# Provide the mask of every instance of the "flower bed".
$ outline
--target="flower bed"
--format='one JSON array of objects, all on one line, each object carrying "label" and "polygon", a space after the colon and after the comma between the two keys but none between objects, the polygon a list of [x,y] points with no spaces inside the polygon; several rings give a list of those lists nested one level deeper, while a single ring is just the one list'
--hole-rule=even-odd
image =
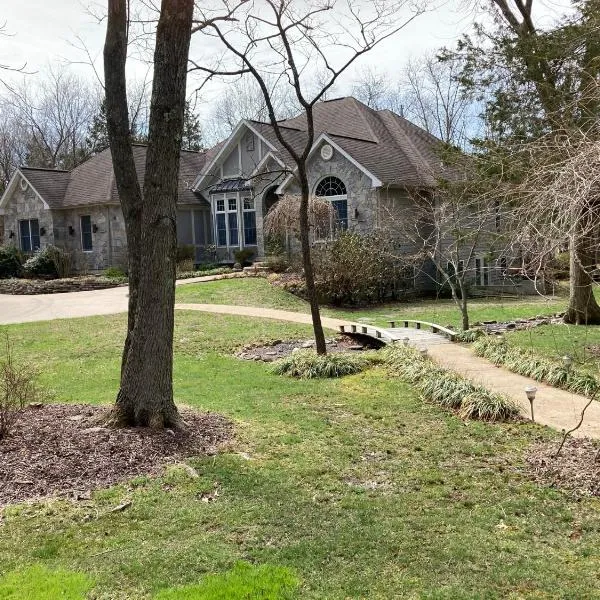
[{"label": "flower bed", "polygon": [[46,280],[38,279],[19,279],[15,278],[0,280],[0,294],[26,295],[49,294],[104,289],[126,285],[126,279],[118,278],[110,278],[91,276],[83,276],[79,277]]}]

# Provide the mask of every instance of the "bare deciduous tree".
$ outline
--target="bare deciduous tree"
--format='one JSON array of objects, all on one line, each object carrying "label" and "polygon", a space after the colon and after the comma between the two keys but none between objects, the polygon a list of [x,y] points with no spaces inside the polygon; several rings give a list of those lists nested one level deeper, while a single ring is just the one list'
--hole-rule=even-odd
[{"label": "bare deciduous tree", "polygon": [[14,113],[27,133],[27,161],[31,166],[70,169],[90,156],[85,139],[92,119],[100,104],[100,97],[87,82],[76,76],[66,68],[55,67],[34,80],[29,78],[18,85],[12,86],[4,100],[13,107]]},{"label": "bare deciduous tree", "polygon": [[570,272],[571,299],[567,319],[574,324],[587,324],[588,307],[593,301],[594,276],[599,276],[600,249],[597,242],[600,237],[600,206],[597,200],[600,195],[600,143],[595,136],[579,131],[572,131],[567,135],[558,136],[551,134],[516,150],[528,167],[522,179],[517,185],[507,184],[505,198],[515,206],[510,213],[512,220],[511,228],[520,234],[515,236],[522,254],[527,256],[533,271],[543,272],[547,263],[562,249],[569,246],[571,265],[575,263],[578,267]]},{"label": "bare deciduous tree", "polygon": [[[299,215],[302,256],[307,292],[310,305],[317,352],[325,355],[326,347],[315,286],[309,235],[309,210],[310,191],[308,177],[307,162],[315,140],[314,105],[325,97],[341,76],[361,57],[382,41],[398,32],[425,10],[425,2],[409,2],[405,0],[342,2],[331,0],[292,1],[266,0],[244,2],[233,8],[226,0],[222,2],[231,9],[228,20],[214,21],[204,31],[219,42],[227,62],[209,70],[211,77],[244,71],[254,77],[262,93],[270,123],[279,142],[293,160],[293,175],[300,194]],[[290,86],[298,104],[306,117],[305,139],[301,146],[292,144],[282,131],[267,79],[267,73],[275,74],[282,82]],[[326,74],[317,90],[307,79],[307,69]],[[399,16],[404,9],[410,10],[406,19]]]},{"label": "bare deciduous tree", "polygon": [[115,421],[122,424],[158,427],[179,426],[180,420],[173,398],[172,375],[176,247],[176,205],[181,141],[183,132],[187,67],[193,17],[193,0],[162,0],[155,38],[153,91],[151,101],[145,176],[142,195],[138,182],[131,143],[125,71],[128,37],[128,0],[109,0],[104,59],[107,123],[116,182],[126,224],[129,256],[130,289],[128,331],[124,351],[120,387],[114,413]]},{"label": "bare deciduous tree", "polygon": [[473,97],[467,95],[457,79],[461,69],[458,59],[450,57],[441,62],[435,55],[429,54],[417,58],[413,57],[406,64],[399,84],[400,96],[405,116],[409,119],[446,143],[462,148],[467,147],[469,138],[474,137],[477,119],[475,114],[476,106]]}]

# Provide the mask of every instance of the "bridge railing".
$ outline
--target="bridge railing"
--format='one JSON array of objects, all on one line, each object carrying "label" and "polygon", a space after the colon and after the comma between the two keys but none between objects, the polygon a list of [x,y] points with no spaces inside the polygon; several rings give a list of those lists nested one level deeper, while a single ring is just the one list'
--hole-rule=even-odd
[{"label": "bridge railing", "polygon": [[[378,327],[370,325],[351,324],[349,325],[339,325],[340,333],[359,334],[368,335],[383,341],[387,338],[389,342],[399,339],[392,335],[388,329]],[[414,320],[402,320],[400,321],[389,321],[390,329],[395,329],[397,323],[401,323],[406,329],[412,325],[416,329],[420,330],[424,327],[430,328],[433,333],[446,336],[453,342],[458,332],[437,324],[424,321]]]},{"label": "bridge railing", "polygon": [[402,323],[405,328],[409,328],[412,324],[416,329],[421,329],[424,327],[430,328],[432,332],[447,336],[452,342],[456,339],[457,332],[453,330],[434,323],[418,320],[408,320],[404,319],[399,321],[389,321],[390,326],[393,330],[396,326],[396,323]]}]

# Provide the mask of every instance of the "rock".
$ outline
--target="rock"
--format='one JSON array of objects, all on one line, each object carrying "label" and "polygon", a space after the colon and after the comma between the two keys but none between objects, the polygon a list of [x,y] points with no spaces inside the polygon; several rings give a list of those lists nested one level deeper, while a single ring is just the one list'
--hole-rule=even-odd
[{"label": "rock", "polygon": [[304,349],[312,348],[314,345],[314,341],[307,341],[303,343],[301,347]]},{"label": "rock", "polygon": [[348,349],[350,351],[362,351],[363,349],[363,347],[359,345],[352,345],[354,346],[349,346]]},{"label": "rock", "polygon": [[73,421],[80,421],[84,419],[85,418],[84,415],[75,415],[67,418],[68,420]]},{"label": "rock", "polygon": [[265,355],[268,356],[277,356],[278,354],[278,353],[274,351],[269,351],[271,352],[266,352]]},{"label": "rock", "polygon": [[516,323],[512,322],[510,323],[508,323],[505,325],[506,329],[516,329]]},{"label": "rock", "polygon": [[99,426],[95,426],[97,427],[93,427],[82,430],[82,433],[89,433],[89,434],[102,432],[107,430],[106,428]]}]

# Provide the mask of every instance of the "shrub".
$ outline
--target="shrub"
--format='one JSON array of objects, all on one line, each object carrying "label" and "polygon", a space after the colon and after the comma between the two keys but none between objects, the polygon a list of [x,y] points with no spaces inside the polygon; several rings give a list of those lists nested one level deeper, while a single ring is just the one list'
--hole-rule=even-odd
[{"label": "shrub", "polygon": [[492,421],[502,421],[516,419],[519,414],[519,407],[510,399],[498,394],[493,393],[456,373],[447,370],[434,364],[431,360],[422,357],[415,348],[400,346],[394,346],[378,351],[389,371],[416,387],[424,399],[435,403],[445,408],[457,410],[462,418],[471,418]]},{"label": "shrub", "polygon": [[286,271],[290,268],[290,262],[285,256],[281,255],[272,255],[265,258],[265,264],[272,272],[277,273],[282,273]]},{"label": "shrub", "polygon": [[195,245],[181,245],[177,247],[176,258],[176,262],[184,261],[195,260]]},{"label": "shrub", "polygon": [[127,278],[127,276],[123,269],[119,267],[108,267],[103,273],[104,277],[111,279],[123,279]]},{"label": "shrub", "polygon": [[321,302],[334,305],[362,306],[400,297],[413,287],[412,269],[396,257],[393,240],[389,235],[378,232],[367,235],[362,235],[356,232],[347,231],[341,233],[337,239],[321,244],[317,244],[313,249],[313,259],[317,292]]},{"label": "shrub", "polygon": [[455,335],[455,339],[457,342],[468,343],[472,343],[474,342],[485,334],[483,330],[479,329],[467,329],[469,330],[460,331]]},{"label": "shrub", "polygon": [[334,378],[357,373],[362,371],[368,367],[370,363],[369,358],[358,354],[338,353],[331,353],[323,356],[317,354],[312,350],[298,350],[290,355],[275,362],[273,366],[273,373],[281,375],[285,375],[302,379],[325,378]]},{"label": "shrub", "polygon": [[234,257],[236,262],[243,266],[249,264],[254,256],[255,252],[251,249],[246,248],[239,250],[233,252]]},{"label": "shrub", "polygon": [[21,275],[24,258],[19,249],[14,246],[0,246],[0,279],[6,278],[17,277]]},{"label": "shrub", "polygon": [[62,277],[67,277],[70,275],[72,263],[72,255],[64,250],[55,246],[49,245],[44,248],[39,250],[25,262],[23,267],[25,274],[31,277],[53,278]]},{"label": "shrub", "polygon": [[5,355],[0,361],[0,439],[6,437],[11,431],[28,403],[44,402],[48,395],[36,384],[37,373],[25,365],[19,365],[15,362],[9,338],[5,337]]}]

